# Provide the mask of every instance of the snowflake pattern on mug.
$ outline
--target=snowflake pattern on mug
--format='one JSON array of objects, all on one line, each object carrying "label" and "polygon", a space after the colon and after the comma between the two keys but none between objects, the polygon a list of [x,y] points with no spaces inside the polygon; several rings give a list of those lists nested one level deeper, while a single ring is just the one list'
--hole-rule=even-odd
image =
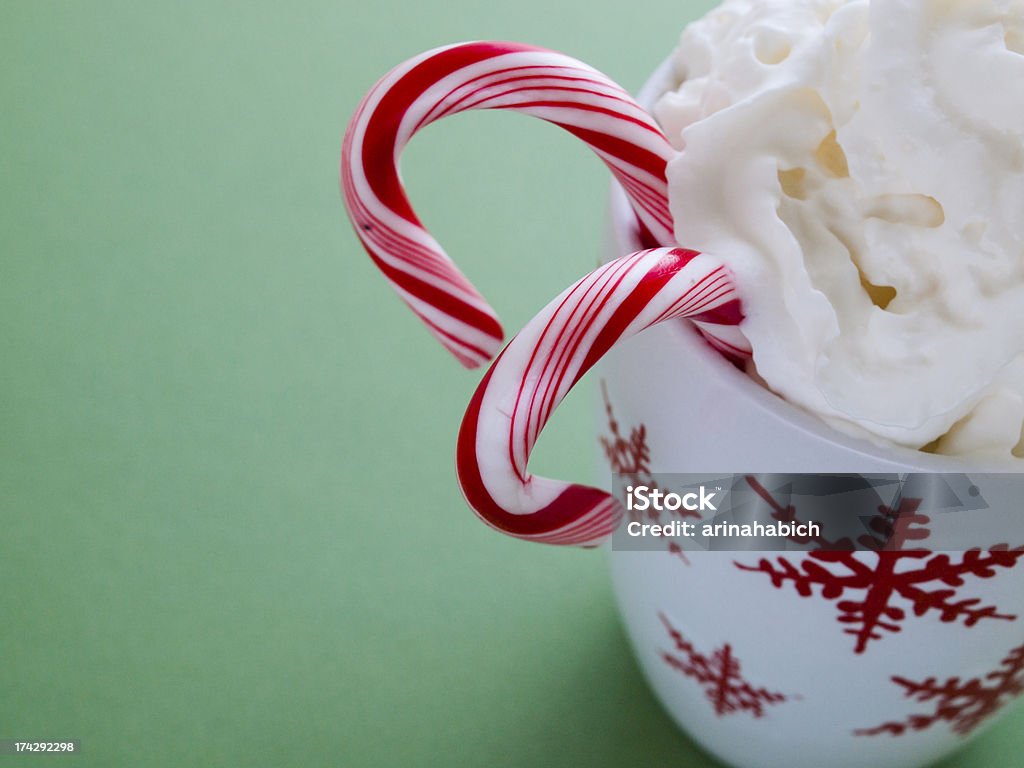
[{"label": "snowflake pattern on mug", "polygon": [[[815,550],[852,550],[860,548],[876,551],[883,550],[908,550],[911,542],[928,538],[930,518],[919,511],[923,498],[901,497],[898,506],[894,509],[886,505],[879,505],[875,513],[865,520],[865,526],[869,532],[858,537],[856,541],[847,537],[831,540],[822,535],[804,537],[792,535],[785,538],[797,544],[808,546]],[[772,520],[787,524],[798,524],[804,522],[797,514],[795,506],[791,504],[785,505],[776,499],[754,476],[747,475],[744,482],[770,507]]]},{"label": "snowflake pattern on mug", "polygon": [[955,734],[966,736],[1010,701],[1024,692],[1024,644],[1013,649],[1001,662],[998,668],[981,677],[962,680],[958,677],[952,677],[941,683],[934,676],[918,682],[894,675],[892,681],[903,688],[906,697],[924,703],[934,703],[934,711],[926,714],[912,714],[902,721],[884,723],[876,727],[855,730],[854,735],[871,736],[886,734],[900,736],[910,731],[924,730],[939,722],[946,722]]},{"label": "snowflake pattern on mug", "polygon": [[713,707],[716,715],[721,717],[740,712],[747,712],[756,718],[762,717],[766,706],[779,704],[801,697],[770,691],[762,687],[756,687],[743,678],[740,663],[729,643],[725,643],[708,656],[700,652],[673,626],[664,613],[658,613],[659,617],[674,642],[674,652],[662,652],[661,657],[667,665],[701,685],[705,695]]},{"label": "snowflake pattern on mug", "polygon": [[[998,544],[986,550],[970,549],[956,557],[923,549],[904,549],[905,545],[928,538],[928,517],[918,512],[921,499],[903,498],[895,511],[883,505],[869,527],[881,537],[862,538],[859,543],[875,551],[862,553],[850,551],[850,542],[828,542],[834,549],[813,551],[797,564],[780,555],[775,562],[763,557],[756,565],[734,563],[740,570],[766,574],[775,589],[783,589],[788,582],[802,598],[812,598],[815,594],[828,601],[835,601],[839,612],[837,619],[855,639],[854,653],[864,653],[870,642],[882,639],[885,633],[898,633],[909,612],[915,616],[936,615],[943,622],[962,622],[965,627],[973,627],[982,619],[1014,620],[1017,616],[1000,613],[997,606],[985,605],[976,597],[959,597],[968,577],[987,579],[995,577],[1000,569],[1012,569],[1024,554],[1024,546],[1012,549],[1006,544]],[[771,501],[776,519],[796,519],[796,510]]]},{"label": "snowflake pattern on mug", "polygon": [[[657,485],[652,475],[650,462],[651,458],[650,448],[647,439],[647,427],[643,424],[632,427],[628,437],[623,436],[607,391],[606,382],[602,381],[602,392],[609,428],[610,435],[598,437],[612,472],[624,476],[631,485],[656,489]],[[681,508],[673,513],[680,517],[702,518],[697,511]],[[660,522],[660,514],[652,505],[648,512],[647,522]],[[629,517],[642,521],[640,514],[632,510]]]},{"label": "snowflake pattern on mug", "polygon": [[[650,450],[647,440],[646,426],[642,424],[631,428],[628,438],[622,435],[608,395],[606,383],[602,381],[602,394],[609,426],[610,436],[600,435],[599,441],[608,460],[612,473],[623,475],[632,486],[645,485],[650,487],[655,486],[650,467]],[[651,511],[652,520],[657,520],[657,512]],[[635,513],[630,517],[636,517]]]}]

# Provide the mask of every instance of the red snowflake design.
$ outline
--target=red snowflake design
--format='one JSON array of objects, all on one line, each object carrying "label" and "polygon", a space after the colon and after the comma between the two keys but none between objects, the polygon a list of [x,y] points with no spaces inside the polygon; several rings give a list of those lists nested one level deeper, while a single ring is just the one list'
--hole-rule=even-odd
[{"label": "red snowflake design", "polygon": [[615,417],[613,407],[608,396],[606,384],[602,381],[602,393],[611,436],[600,436],[600,442],[613,472],[624,475],[634,484],[649,484],[653,481],[650,468],[650,451],[647,441],[646,427],[642,424],[632,428],[627,439],[621,434],[618,422]]},{"label": "red snowflake design", "polygon": [[[798,566],[779,556],[774,563],[763,557],[756,566],[734,563],[739,569],[767,574],[774,587],[781,590],[788,581],[801,597],[810,598],[817,587],[822,598],[837,601],[838,621],[849,626],[843,631],[856,637],[855,653],[864,653],[870,641],[881,639],[884,632],[898,633],[909,609],[917,617],[930,613],[937,614],[942,622],[962,621],[967,628],[984,619],[1014,620],[1017,616],[999,613],[996,606],[982,605],[979,598],[955,599],[968,576],[984,579],[995,577],[998,568],[1012,569],[1024,554],[1024,546],[1012,549],[1006,544],[997,544],[986,551],[976,548],[963,552],[959,560],[923,549],[902,549],[910,542],[928,538],[928,517],[918,512],[921,499],[903,498],[895,511],[882,505],[868,527],[880,537],[864,536],[858,541],[874,551],[861,557],[850,549],[852,542],[811,542],[831,548],[811,552]],[[793,506],[783,508],[752,478],[747,478],[752,487],[772,505],[777,519],[797,519]],[[851,592],[860,593],[860,599],[839,599]],[[899,598],[906,602],[906,608],[892,602]],[[929,584],[946,585],[929,590]],[[836,566],[835,572],[827,566]]]},{"label": "red snowflake design", "polygon": [[941,683],[934,676],[918,683],[895,675],[891,680],[903,688],[906,697],[921,702],[935,702],[934,712],[927,714],[914,714],[900,722],[887,722],[872,728],[855,730],[854,735],[871,736],[886,734],[901,736],[909,730],[920,731],[940,722],[947,722],[954,733],[964,737],[1011,700],[1024,692],[1024,644],[1011,651],[1002,661],[997,669],[982,677],[963,681],[958,677],[952,677]]},{"label": "red snowflake design", "polygon": [[664,614],[659,612],[659,617],[674,642],[675,650],[683,656],[662,652],[662,659],[667,665],[699,683],[702,687],[717,716],[721,717],[743,711],[749,712],[755,718],[763,717],[765,705],[776,705],[799,697],[770,691],[753,686],[742,677],[740,661],[734,655],[731,645],[727,643],[716,649],[710,657],[701,654],[670,622]]},{"label": "red snowflake design", "polygon": [[[930,534],[928,527],[931,518],[918,511],[923,499],[907,497],[901,498],[896,510],[884,505],[879,506],[875,515],[871,517],[867,524],[872,534],[865,534],[857,538],[856,542],[849,538],[830,540],[822,536],[802,537],[794,535],[787,538],[797,544],[812,545],[819,550],[853,551],[858,546],[874,551],[887,550],[906,550],[910,542],[926,539]],[[793,524],[804,522],[797,516],[794,505],[783,506],[754,476],[746,476],[745,480],[752,490],[765,501],[772,510],[772,518],[778,522]]]},{"label": "red snowflake design", "polygon": [[[651,454],[647,439],[647,431],[644,424],[631,428],[628,438],[622,435],[607,392],[606,384],[602,381],[602,393],[609,426],[610,436],[601,436],[600,441],[613,473],[623,475],[632,486],[646,486],[652,490],[658,487],[652,475],[650,465]],[[679,517],[701,517],[698,512],[682,508],[672,513]],[[659,512],[652,507],[648,511],[648,521],[660,522]],[[630,519],[640,519],[640,515],[635,509],[629,512]]]}]

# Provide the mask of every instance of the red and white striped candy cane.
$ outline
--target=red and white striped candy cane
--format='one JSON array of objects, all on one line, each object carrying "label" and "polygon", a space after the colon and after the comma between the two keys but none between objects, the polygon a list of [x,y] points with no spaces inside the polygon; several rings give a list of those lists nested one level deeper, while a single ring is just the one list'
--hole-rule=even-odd
[{"label": "red and white striped candy cane", "polygon": [[409,203],[398,173],[399,153],[418,130],[442,117],[473,109],[507,109],[526,113],[559,125],[589,145],[612,171],[629,196],[646,243],[668,245],[675,243],[667,199],[665,167],[674,150],[650,115],[619,86],[589,66],[560,53],[510,42],[469,42],[431,50],[400,65],[379,81],[361,102],[345,134],[341,159],[341,181],[345,204],[363,246],[391,284],[431,331],[468,368],[489,360],[499,349],[504,335],[496,314],[422,225]]},{"label": "red and white striped candy cane", "polygon": [[608,263],[573,285],[531,320],[498,357],[477,389],[464,418],[458,439],[457,464],[459,481],[468,503],[487,524],[515,537],[555,544],[595,545],[613,531],[623,511],[614,496],[598,489],[530,475],[526,466],[533,447],[548,418],[572,387],[614,344],[657,323],[675,318],[692,318],[709,331],[735,332],[742,313],[730,273],[715,257],[679,248],[661,248],[638,252]]}]

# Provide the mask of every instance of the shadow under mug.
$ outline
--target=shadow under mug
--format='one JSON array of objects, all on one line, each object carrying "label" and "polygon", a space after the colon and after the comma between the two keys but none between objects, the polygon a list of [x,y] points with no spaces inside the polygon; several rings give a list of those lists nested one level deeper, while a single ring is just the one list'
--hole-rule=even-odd
[{"label": "shadow under mug", "polygon": [[[926,765],[962,745],[996,719],[1024,686],[1024,559],[987,577],[906,578],[907,588],[872,577],[884,553],[856,552],[834,562],[811,563],[815,576],[798,583],[781,559],[805,576],[808,553],[623,551],[610,548],[613,587],[630,641],[648,682],[669,714],[693,739],[728,764],[742,768],[893,768]],[[597,367],[604,401],[599,429],[604,445],[629,450],[642,440],[647,470],[653,473],[846,473],[967,472],[994,469],[950,458],[876,444],[846,436],[769,392],[713,350],[685,320],[663,323],[615,346]],[[620,190],[614,188],[605,247],[606,261],[636,250],[628,204]],[[949,590],[948,602],[978,599],[973,605],[997,606],[1000,617],[969,623],[926,606],[914,589],[930,594]],[[667,86],[671,71],[664,65],[640,94],[646,107]],[[856,635],[870,608],[881,626],[866,643]],[[925,560],[910,559],[895,570],[920,571]],[[966,553],[947,553],[954,566]]]}]

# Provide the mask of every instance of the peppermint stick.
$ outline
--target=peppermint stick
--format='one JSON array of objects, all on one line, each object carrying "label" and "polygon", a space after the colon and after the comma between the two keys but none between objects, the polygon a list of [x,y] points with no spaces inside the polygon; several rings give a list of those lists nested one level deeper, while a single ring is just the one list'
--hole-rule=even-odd
[{"label": "peppermint stick", "polygon": [[431,50],[400,65],[379,81],[361,102],[345,134],[341,159],[341,181],[345,204],[362,244],[393,287],[447,349],[466,367],[473,368],[490,359],[500,347],[504,335],[496,314],[418,220],[403,188],[398,169],[401,150],[418,130],[443,117],[472,109],[507,109],[529,114],[559,125],[587,144],[606,163],[624,189],[637,216],[642,242],[660,245],[674,244],[672,219],[668,209],[665,166],[674,151],[652,117],[619,86],[589,66],[560,53],[512,42],[469,42]]},{"label": "peppermint stick", "polygon": [[468,503],[488,525],[515,537],[554,544],[594,546],[614,531],[623,509],[612,495],[594,488],[531,475],[526,468],[530,453],[545,423],[571,388],[614,344],[657,323],[676,318],[692,318],[708,335],[726,345],[742,315],[731,275],[715,257],[679,248],[661,248],[638,252],[612,261],[577,282],[532,319],[501,353],[477,388],[463,421],[458,439],[457,464],[459,481]]}]

